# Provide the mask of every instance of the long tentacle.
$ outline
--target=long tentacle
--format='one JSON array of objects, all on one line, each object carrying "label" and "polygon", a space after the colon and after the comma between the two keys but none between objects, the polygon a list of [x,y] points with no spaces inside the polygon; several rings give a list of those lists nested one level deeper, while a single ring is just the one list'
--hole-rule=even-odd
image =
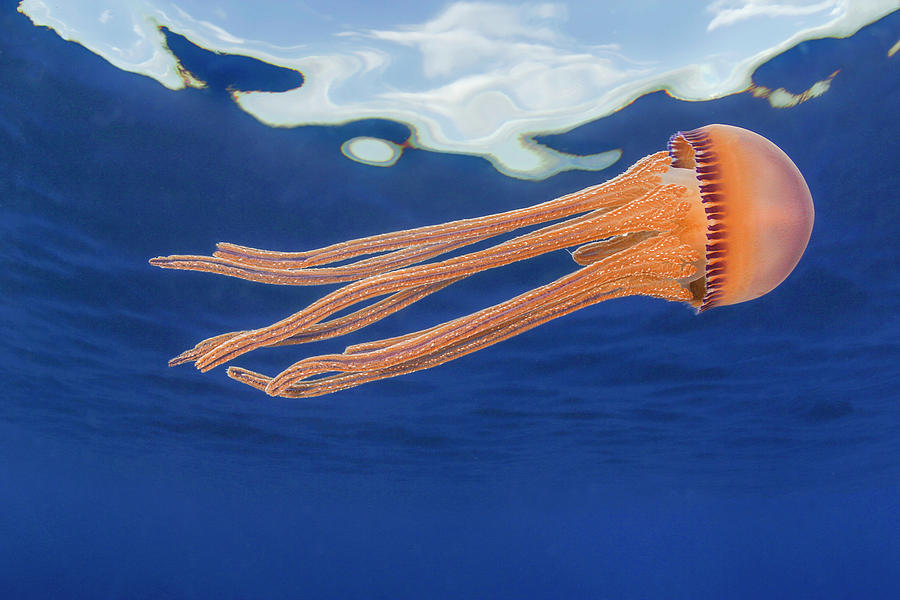
[{"label": "long tentacle", "polygon": [[358,256],[386,252],[415,245],[447,242],[474,237],[493,236],[531,225],[539,224],[598,209],[618,207],[644,195],[659,185],[659,176],[669,168],[671,160],[667,152],[659,152],[641,159],[624,173],[604,183],[533,206],[490,215],[356,239],[309,251],[283,252],[257,249],[221,242],[215,255],[241,263],[272,268],[302,268],[344,261]]},{"label": "long tentacle", "polygon": [[[572,299],[565,303],[554,305],[552,309],[538,311],[517,322],[508,323],[503,327],[493,328],[467,338],[423,357],[374,371],[360,371],[334,374],[330,376],[296,382],[280,391],[277,395],[285,397],[308,397],[326,394],[370,382],[401,375],[437,366],[502,341],[553,319],[603,301],[625,296],[638,294],[658,297],[676,301],[686,300],[690,295],[675,282],[651,278],[630,278],[619,283],[623,286],[607,293],[601,293],[602,288],[583,298]],[[253,373],[236,367],[230,367],[227,374],[236,380],[251,384],[263,391],[268,391],[273,379],[257,373]],[[255,379],[255,385],[246,379],[248,375]]]},{"label": "long tentacle", "polygon": [[[668,282],[691,275],[697,269],[690,263],[697,259],[693,251],[673,236],[663,236],[636,245],[626,258],[614,257],[583,268],[556,281],[465,317],[437,326],[375,349],[347,354],[318,356],[302,360],[281,373],[268,384],[266,390],[269,394],[280,395],[300,381],[329,372],[382,372],[398,365],[424,360],[433,354],[448,355],[447,348],[455,347],[467,340],[495,338],[498,331],[524,331],[520,325],[538,318],[540,323],[545,322],[539,315],[566,314],[567,310],[559,313],[559,307],[580,303],[585,297],[597,297],[631,287],[621,284],[624,279],[639,277]],[[677,300],[689,300],[689,292],[677,284]],[[638,265],[632,264],[637,256]]]},{"label": "long tentacle", "polygon": [[[432,284],[403,290],[352,313],[324,322],[317,323],[307,328],[301,333],[271,345],[276,346],[299,344],[322,340],[346,334],[364,327],[386,317],[435,292],[454,283],[457,280],[448,280]],[[193,348],[172,359],[168,363],[170,367],[193,361],[216,346],[245,332],[237,331],[212,337],[199,343]]]},{"label": "long tentacle", "polygon": [[[473,317],[477,318],[478,313],[426,330],[370,344],[369,348],[386,349],[393,354],[397,343],[425,336],[436,336],[441,341],[426,352],[407,360],[368,370],[342,372],[313,379],[299,380],[295,373],[290,381],[279,385],[267,376],[237,367],[230,367],[227,373],[230,377],[259,389],[285,397],[306,397],[322,395],[368,382],[404,374],[438,365],[503,340],[553,319],[592,304],[621,296],[641,294],[676,301],[690,300],[690,292],[675,280],[673,276],[689,276],[694,269],[689,263],[696,259],[690,249],[671,240],[658,240],[656,246],[645,246],[658,258],[660,250],[669,260],[658,261],[652,256],[650,262],[630,269],[637,273],[616,278],[613,272],[624,273],[620,267],[602,269],[602,276],[612,278],[604,283],[577,286],[565,294],[555,293],[538,297],[546,300],[535,307],[527,306],[525,310],[504,319],[491,318],[487,327],[475,328],[464,334],[457,334],[454,339],[441,336],[441,330],[458,331],[458,324]],[[581,278],[577,273],[550,284],[544,288],[565,287]],[[579,273],[589,276],[596,275],[593,268],[585,268]],[[514,303],[521,302],[530,294],[525,294],[507,302]],[[378,352],[363,356],[355,356],[357,360],[376,356]],[[279,380],[287,375],[287,371],[279,376]],[[359,345],[347,349],[361,349]],[[311,360],[302,362],[314,363],[316,359]],[[668,248],[658,245],[667,244]]]},{"label": "long tentacle", "polygon": [[[266,345],[273,346],[296,344],[321,340],[345,334],[375,322],[449,285],[459,279],[452,279],[440,283],[420,286],[398,292],[391,296],[343,317],[325,322],[311,324],[301,332],[279,342],[275,342]],[[171,367],[195,361],[199,358],[219,345],[241,334],[247,333],[247,329],[218,335],[199,342],[192,348],[171,359],[168,364]],[[543,229],[546,234],[551,234],[560,228],[590,219],[598,213],[594,212]],[[197,270],[215,271],[205,267],[197,267]],[[194,257],[176,257],[187,260]],[[208,257],[195,257],[205,261]],[[268,273],[273,273],[276,269],[268,269]],[[350,323],[357,324],[350,327]]]},{"label": "long tentacle", "polygon": [[253,263],[245,263],[215,254],[211,257],[196,255],[176,255],[151,259],[152,265],[164,268],[209,272],[261,283],[284,285],[320,285],[350,282],[365,278],[376,274],[408,266],[452,251],[461,247],[477,243],[488,236],[481,236],[468,239],[414,246],[393,251],[387,254],[336,267],[314,268],[284,268],[268,267]]},{"label": "long tentacle", "polygon": [[[353,281],[379,273],[408,266],[509,231],[589,211],[620,206],[648,192],[659,183],[658,175],[667,164],[667,153],[659,153],[641,160],[624,174],[608,182],[534,206],[492,215],[353,240],[311,251],[297,252],[280,252],[260,250],[221,242],[211,257],[196,255],[176,255],[152,258],[149,263],[162,268],[210,272],[263,283],[286,285],[317,285]],[[359,256],[382,252],[386,253],[344,265],[317,269],[313,266],[345,261]],[[621,185],[624,181],[630,184],[624,192]]]},{"label": "long tentacle", "polygon": [[[151,259],[150,264],[163,268],[209,272],[261,283],[284,285],[320,285],[350,282],[422,262],[426,260],[484,240],[491,236],[483,235],[468,238],[414,246],[397,250],[378,256],[335,267],[285,268],[242,262],[216,253],[211,257],[199,255],[176,255]],[[541,230],[545,233],[551,233],[562,226],[575,223],[577,219],[587,219],[601,212],[595,211],[559,224],[551,225]]]},{"label": "long tentacle", "polygon": [[[344,322],[354,319],[362,326],[370,324],[393,313],[457,280],[453,279],[437,284],[421,286],[398,292],[390,297],[366,307],[344,317],[326,322],[312,324],[303,331],[281,342],[274,342],[269,346],[285,345],[315,341],[354,331],[360,327],[344,328]],[[200,357],[217,346],[241,334],[247,333],[247,329],[214,336],[202,341],[190,349],[171,359],[168,363],[170,367],[196,361]],[[551,233],[563,225],[559,224],[547,228],[547,233]],[[577,218],[583,221],[589,219],[589,215]],[[212,269],[198,267],[198,270],[212,271]],[[366,322],[362,322],[361,316],[369,317]],[[570,224],[577,222],[573,219],[565,223]],[[428,290],[420,295],[419,290]],[[385,310],[389,306],[393,306],[392,310]],[[208,257],[196,257],[201,260]],[[177,257],[186,259],[191,257]],[[331,332],[327,336],[324,332]]]},{"label": "long tentacle", "polygon": [[576,219],[573,225],[554,225],[552,235],[543,229],[507,241],[490,248],[438,262],[406,268],[377,275],[349,284],[317,301],[305,309],[268,327],[243,333],[227,340],[195,360],[196,367],[205,371],[255,348],[274,344],[298,333],[311,324],[317,323],[332,314],[369,298],[395,292],[406,287],[424,285],[468,276],[480,271],[508,264],[554,250],[568,247],[623,232],[651,230],[669,231],[688,209],[688,203],[680,199],[685,188],[674,185],[665,185],[622,208],[602,214],[593,219]]},{"label": "long tentacle", "polygon": [[[353,387],[366,383],[418,371],[442,364],[506,339],[560,316],[602,301],[626,295],[642,293],[673,299],[679,298],[685,290],[673,282],[654,279],[625,278],[619,283],[623,286],[605,293],[613,285],[601,286],[588,296],[571,298],[547,308],[531,312],[523,319],[487,329],[442,347],[428,354],[383,368],[366,371],[339,372],[328,376],[296,381],[279,389],[275,395],[294,398],[318,396]],[[226,370],[229,377],[263,391],[270,392],[274,378],[233,365]],[[417,337],[421,331],[407,337]]]}]

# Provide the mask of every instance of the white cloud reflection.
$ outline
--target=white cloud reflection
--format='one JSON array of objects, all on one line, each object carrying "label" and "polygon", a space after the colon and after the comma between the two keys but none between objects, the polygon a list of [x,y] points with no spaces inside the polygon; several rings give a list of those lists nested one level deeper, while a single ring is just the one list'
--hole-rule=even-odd
[{"label": "white cloud reflection", "polygon": [[715,15],[707,27],[708,31],[723,26],[730,26],[744,20],[759,17],[768,17],[772,18],[805,16],[823,12],[834,15],[838,14],[844,3],[839,0],[832,0],[805,2],[800,1],[786,2],[780,2],[773,0],[717,0],[708,7],[708,11]]},{"label": "white cloud reflection", "polygon": [[[415,145],[433,151],[471,154],[489,159],[500,171],[516,177],[543,178],[566,169],[602,169],[619,158],[615,150],[584,156],[567,155],[532,141],[533,134],[565,131],[616,111],[644,93],[662,89],[686,100],[707,100],[745,89],[755,67],[802,40],[827,36],[845,36],[900,7],[898,0],[718,0],[705,4],[697,2],[514,3],[460,2],[449,4],[401,1],[368,9],[342,7],[338,1],[310,0],[304,3],[185,0],[75,0],[64,4],[24,0],[19,9],[37,25],[51,26],[63,38],[80,43],[119,68],[151,77],[173,90],[185,87],[185,80],[158,27],[164,26],[208,50],[248,56],[304,73],[304,86],[281,93],[249,92],[234,95],[237,104],[266,124],[282,126],[327,125],[368,118],[386,118],[408,124],[415,132]],[[377,148],[377,144],[345,144],[346,148]],[[418,15],[421,19],[410,24],[402,15]]]}]

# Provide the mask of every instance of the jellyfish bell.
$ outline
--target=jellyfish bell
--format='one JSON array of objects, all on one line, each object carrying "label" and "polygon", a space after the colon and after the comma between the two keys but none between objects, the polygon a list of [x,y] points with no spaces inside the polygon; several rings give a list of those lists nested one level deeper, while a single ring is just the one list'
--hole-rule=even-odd
[{"label": "jellyfish bell", "polygon": [[776,145],[764,137],[749,130],[727,125],[709,125],[698,129],[673,135],[669,143],[669,152],[673,160],[673,172],[683,169],[694,172],[698,184],[696,189],[706,216],[705,273],[705,293],[700,309],[745,302],[766,294],[784,281],[799,261],[807,245],[813,227],[814,213],[811,195],[803,176],[788,156]]},{"label": "jellyfish bell", "polygon": [[[700,311],[754,299],[774,289],[789,275],[805,249],[813,225],[813,205],[806,183],[793,162],[774,143],[748,130],[726,125],[710,125],[671,136],[667,150],[645,157],[614,179],[532,207],[347,241],[311,251],[278,252],[220,243],[212,256],[179,255],[150,259],[158,267],[212,272],[259,282],[286,285],[347,284],[278,323],[258,329],[223,334],[203,341],[170,361],[170,366],[190,362],[204,372],[259,347],[305,343],[339,336],[362,328],[470,275],[556,250],[578,247],[570,254],[581,269],[489,308],[415,332],[347,347],[343,353],[306,357],[273,377],[231,366],[227,375],[272,395],[291,397],[317,396],[445,363],[592,304],[619,297],[643,295],[687,303]],[[484,249],[451,256],[456,250],[511,231],[551,223]]]}]

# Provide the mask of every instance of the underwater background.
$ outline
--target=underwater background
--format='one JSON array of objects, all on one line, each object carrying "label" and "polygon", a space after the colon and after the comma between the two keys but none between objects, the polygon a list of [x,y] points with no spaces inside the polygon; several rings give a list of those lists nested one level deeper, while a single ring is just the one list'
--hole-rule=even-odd
[{"label": "underwater background", "polygon": [[[802,90],[838,71],[826,93],[785,109],[747,92],[705,102],[685,102],[660,92],[645,95],[610,116],[543,139],[574,155],[621,147],[622,160],[603,172],[568,171],[536,182],[507,177],[482,158],[408,149],[390,169],[358,164],[340,153],[343,142],[358,135],[403,142],[411,131],[395,121],[365,120],[340,126],[267,128],[230,101],[231,78],[261,77],[274,87],[283,75],[259,65],[225,63],[172,34],[168,44],[210,87],[172,92],[151,79],[123,71],[16,12],[16,2],[3,1],[0,26],[0,597],[12,598],[898,598],[900,591],[900,129],[898,120],[900,13],[893,13],[848,38],[805,41],[756,70],[757,86]],[[746,127],[778,143],[805,175],[817,209],[810,247],[789,280],[761,299],[696,315],[685,306],[640,297],[601,303],[444,366],[306,401],[275,399],[228,379],[221,368],[204,374],[188,367],[167,369],[166,360],[210,335],[272,323],[319,298],[323,290],[262,285],[208,274],[155,270],[146,260],[160,254],[210,252],[218,240],[271,249],[302,250],[362,236],[528,206],[613,177],[640,157],[664,149],[669,134],[716,122]],[[570,256],[563,251],[468,279],[366,330],[323,344],[255,351],[235,363],[272,374],[304,356],[428,326],[497,302],[572,271]]]}]

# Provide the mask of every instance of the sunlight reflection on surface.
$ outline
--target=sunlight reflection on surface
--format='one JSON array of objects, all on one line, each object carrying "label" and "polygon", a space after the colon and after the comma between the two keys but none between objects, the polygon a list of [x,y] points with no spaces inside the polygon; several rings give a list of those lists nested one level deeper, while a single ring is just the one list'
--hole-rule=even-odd
[{"label": "sunlight reflection on surface", "polygon": [[[400,3],[376,12],[316,1],[299,4],[269,1],[251,11],[240,0],[226,0],[213,6],[199,0],[174,3],[164,0],[87,0],[52,6],[40,0],[24,0],[18,9],[38,25],[52,27],[62,38],[80,43],[119,68],[151,77],[173,90],[196,84],[167,46],[161,26],[215,52],[247,56],[303,73],[303,86],[282,92],[234,92],[239,107],[271,126],[334,125],[369,118],[390,119],[410,126],[417,149],[484,156],[504,175],[538,180],[569,169],[601,170],[619,160],[616,148],[599,148],[596,155],[580,156],[559,152],[533,140],[537,134],[560,133],[615,112],[646,93],[662,89],[684,100],[709,100],[749,88],[755,68],[803,40],[825,37],[845,37],[898,8],[896,0],[846,0],[763,2],[756,0],[719,0],[688,8],[682,3],[617,3],[595,6],[570,3],[516,4],[490,3]],[[350,140],[342,146],[345,156],[369,164],[389,167],[400,157],[401,148],[384,140]],[[778,90],[767,95],[774,106],[790,106],[792,100]]]}]

